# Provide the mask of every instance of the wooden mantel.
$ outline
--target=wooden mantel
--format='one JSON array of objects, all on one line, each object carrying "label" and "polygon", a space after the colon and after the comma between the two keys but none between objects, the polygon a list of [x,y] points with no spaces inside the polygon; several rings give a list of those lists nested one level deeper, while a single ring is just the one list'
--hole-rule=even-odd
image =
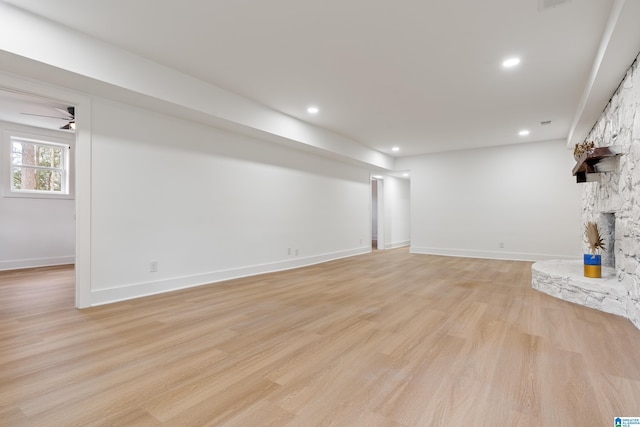
[{"label": "wooden mantel", "polygon": [[615,157],[621,154],[618,146],[611,146],[607,147],[601,147],[595,148],[586,152],[579,157],[575,166],[572,171],[573,175],[576,176],[576,182],[580,183],[588,181],[587,175],[590,174],[604,172],[603,168],[598,168],[597,166],[602,160]]}]

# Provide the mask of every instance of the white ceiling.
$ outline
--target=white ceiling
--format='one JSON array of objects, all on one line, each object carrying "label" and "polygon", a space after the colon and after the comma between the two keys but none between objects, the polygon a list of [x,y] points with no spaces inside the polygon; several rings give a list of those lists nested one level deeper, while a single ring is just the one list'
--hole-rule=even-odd
[{"label": "white ceiling", "polygon": [[[131,0],[90,1],[84,0],[14,0],[5,2],[14,5],[256,101],[281,112],[331,130],[392,156],[401,156],[460,149],[567,138],[582,109],[581,99],[590,89],[591,75],[615,0],[572,0],[553,8],[540,8],[539,0],[269,0],[195,0],[183,1]],[[629,55],[604,84],[609,97],[635,56]],[[501,67],[502,60],[513,55],[521,57],[521,65],[509,71]],[[311,117],[305,110],[311,104],[319,106],[320,113]],[[518,131],[526,128],[532,132],[526,137],[518,137]],[[400,153],[391,153],[391,146],[401,146]],[[539,122],[549,120],[551,124],[543,127]]]}]

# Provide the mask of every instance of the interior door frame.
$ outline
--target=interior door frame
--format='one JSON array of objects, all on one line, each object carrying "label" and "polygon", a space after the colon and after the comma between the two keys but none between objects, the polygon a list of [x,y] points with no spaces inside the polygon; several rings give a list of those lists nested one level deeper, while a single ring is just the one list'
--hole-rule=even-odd
[{"label": "interior door frame", "polygon": [[54,86],[38,81],[30,80],[0,71],[0,88],[48,98],[74,106],[76,123],[75,136],[75,152],[73,156],[75,171],[75,229],[76,233],[75,254],[75,308],[83,308],[91,306],[91,149],[91,98],[83,94],[59,87]]},{"label": "interior door frame", "polygon": [[[371,218],[371,229],[373,232],[373,217],[374,209],[377,216],[377,250],[385,250],[385,242],[384,233],[385,229],[384,224],[384,177],[377,175],[371,175],[371,197],[372,201]],[[376,204],[373,203],[373,189],[374,185],[376,190]]]}]

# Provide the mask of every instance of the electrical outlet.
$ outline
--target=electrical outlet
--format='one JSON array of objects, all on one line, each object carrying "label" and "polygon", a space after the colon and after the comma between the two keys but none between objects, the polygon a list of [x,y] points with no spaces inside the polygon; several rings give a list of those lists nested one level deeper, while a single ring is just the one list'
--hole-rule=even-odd
[{"label": "electrical outlet", "polygon": [[150,262],[150,272],[157,272],[158,270],[158,261],[153,260],[151,261]]},{"label": "electrical outlet", "polygon": [[295,251],[295,255],[298,256],[299,254],[299,249],[296,249]]},{"label": "electrical outlet", "polygon": [[499,243],[499,248],[504,248],[504,243],[502,242]]},{"label": "electrical outlet", "polygon": [[287,255],[291,255],[291,248],[288,248],[287,253]]}]

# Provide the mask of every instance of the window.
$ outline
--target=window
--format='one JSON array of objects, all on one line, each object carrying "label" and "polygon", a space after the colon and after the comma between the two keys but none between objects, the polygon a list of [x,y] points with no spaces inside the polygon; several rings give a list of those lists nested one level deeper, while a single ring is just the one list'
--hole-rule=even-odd
[{"label": "window", "polygon": [[5,180],[5,196],[14,197],[58,197],[67,198],[71,197],[70,160],[70,144],[58,138],[34,135],[22,135],[14,133],[5,136],[5,140],[8,144],[8,154],[9,178],[7,186]]},{"label": "window", "polygon": [[60,194],[68,194],[68,182],[66,166],[68,155],[68,146],[40,141],[35,141],[12,137],[11,142],[11,162],[12,166],[11,177],[11,191],[25,191],[48,192]]}]

